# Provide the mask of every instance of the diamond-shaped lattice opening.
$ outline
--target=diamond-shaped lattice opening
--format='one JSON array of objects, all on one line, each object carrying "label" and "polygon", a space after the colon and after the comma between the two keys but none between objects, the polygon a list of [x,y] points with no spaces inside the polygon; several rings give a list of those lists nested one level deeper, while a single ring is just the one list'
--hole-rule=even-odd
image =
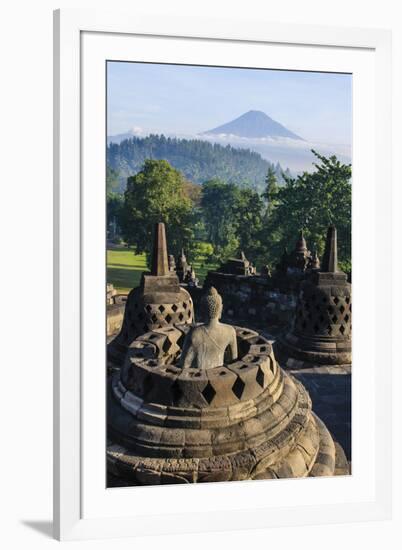
[{"label": "diamond-shaped lattice opening", "polygon": [[348,316],[350,315],[345,315],[345,319],[344,317],[345,322],[348,322],[350,317]]},{"label": "diamond-shaped lattice opening", "polygon": [[161,305],[158,307],[158,308],[161,313],[163,313],[165,310],[166,309],[165,306]]},{"label": "diamond-shaped lattice opening", "polygon": [[152,309],[152,306],[148,304],[145,308],[149,313]]},{"label": "diamond-shaped lattice opening", "polygon": [[216,394],[216,392],[212,385],[211,385],[209,381],[203,390],[202,393],[202,394],[208,404],[212,404],[211,403],[214,398]]},{"label": "diamond-shaped lattice opening", "polygon": [[188,318],[191,318],[191,310],[188,310]]},{"label": "diamond-shaped lattice opening", "polygon": [[239,400],[240,400],[244,390],[245,386],[245,384],[240,377],[238,377],[232,387],[232,390],[233,392]]},{"label": "diamond-shaped lattice opening", "polygon": [[338,319],[336,315],[334,315],[331,320],[332,320],[333,323],[337,323]]},{"label": "diamond-shaped lattice opening", "polygon": [[158,319],[156,315],[154,313],[151,317],[152,322],[155,323],[157,320]]},{"label": "diamond-shaped lattice opening", "polygon": [[339,309],[342,314],[344,313],[345,309],[345,308],[342,304]]},{"label": "diamond-shaped lattice opening", "polygon": [[178,403],[179,401],[182,397],[183,396],[183,392],[177,380],[172,384],[171,389],[171,394],[173,403]]},{"label": "diamond-shaped lattice opening", "polygon": [[168,352],[168,351],[172,346],[172,344],[168,337],[167,336],[162,346],[163,351],[166,353]]},{"label": "diamond-shaped lattice opening", "polygon": [[167,323],[170,323],[172,320],[172,318],[170,314],[168,314],[165,319],[166,319]]},{"label": "diamond-shaped lattice opening", "polygon": [[142,392],[141,392],[143,397],[147,396],[151,390],[153,386],[153,383],[151,375],[147,375],[143,381],[142,388]]},{"label": "diamond-shaped lattice opening", "polygon": [[345,300],[346,304],[349,304],[350,302],[350,297],[346,297]]},{"label": "diamond-shaped lattice opening", "polygon": [[339,298],[338,297],[334,297],[334,299],[333,300],[336,305],[339,303]]},{"label": "diamond-shaped lattice opening", "polygon": [[181,312],[178,317],[181,322],[184,318],[184,316]]},{"label": "diamond-shaped lattice opening", "polygon": [[175,304],[173,304],[172,307],[173,312],[176,312],[178,308],[179,307]]},{"label": "diamond-shaped lattice opening", "polygon": [[257,382],[263,389],[264,385],[264,380],[265,376],[263,370],[259,367],[257,372],[256,379]]},{"label": "diamond-shaped lattice opening", "polygon": [[186,309],[187,307],[187,303],[185,302],[183,302],[183,308]]},{"label": "diamond-shaped lattice opening", "polygon": [[341,325],[339,331],[340,329],[341,334],[343,335],[345,333],[346,327],[345,329],[344,325]]},{"label": "diamond-shaped lattice opening", "polygon": [[182,333],[180,337],[178,339],[176,343],[179,348],[181,349],[183,345],[184,341],[185,335]]}]

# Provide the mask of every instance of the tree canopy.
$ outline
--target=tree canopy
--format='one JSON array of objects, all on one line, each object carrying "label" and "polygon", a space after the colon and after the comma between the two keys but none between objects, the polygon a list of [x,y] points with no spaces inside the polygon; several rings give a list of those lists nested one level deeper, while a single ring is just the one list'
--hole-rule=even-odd
[{"label": "tree canopy", "polygon": [[213,261],[223,261],[243,250],[247,256],[259,268],[267,263],[272,269],[280,259],[285,247],[291,250],[302,228],[311,250],[316,249],[320,256],[323,252],[326,231],[329,224],[334,223],[338,230],[339,258],[344,269],[350,270],[351,254],[351,166],[340,162],[335,156],[325,157],[313,151],[317,159],[312,172],[305,172],[293,178],[284,174],[285,185],[278,186],[276,172],[270,167],[267,171],[262,193],[248,187],[242,187],[214,177],[199,186],[187,181],[183,175],[165,160],[147,159],[138,173],[128,178],[123,201],[110,191],[108,195],[108,217],[115,216],[126,242],[134,247],[137,253],[150,252],[154,222],[164,221],[167,225],[169,252],[176,255],[183,246],[191,261],[202,248]]},{"label": "tree canopy", "polygon": [[324,249],[326,230],[329,224],[335,224],[338,230],[338,250],[340,259],[350,263],[351,252],[351,166],[342,163],[334,156],[327,158],[313,151],[318,161],[314,165],[316,169],[312,173],[305,172],[296,178],[286,177],[286,182],[284,186],[279,188],[276,195],[276,204],[267,221],[267,233],[271,235],[271,254],[277,259],[283,248],[294,241],[299,230],[303,229],[310,247],[316,247],[318,254],[322,254]]},{"label": "tree canopy", "polygon": [[166,160],[155,160],[147,159],[144,164],[142,170],[127,180],[127,188],[124,195],[124,203],[121,223],[123,235],[127,243],[135,247],[137,253],[150,253],[154,223],[163,222],[167,225],[170,253],[177,254],[182,247],[187,247],[193,236],[192,222],[193,210],[193,204],[190,198],[185,193],[185,180],[181,173],[170,166]]},{"label": "tree canopy", "polygon": [[[124,140],[120,143],[110,143],[107,149],[107,165],[122,177],[124,186],[124,178],[130,176],[140,170],[146,159],[165,159],[175,168],[181,171],[186,179],[194,183],[201,184],[209,180],[217,178],[228,183],[233,183],[239,186],[252,187],[262,191],[264,183],[264,177],[269,167],[274,171],[279,181],[283,181],[282,175],[283,169],[279,163],[275,165],[262,157],[259,153],[243,148],[236,148],[229,145],[225,146],[199,139],[182,139],[167,137],[163,135],[150,135],[146,137],[134,137]],[[285,173],[290,174],[287,169]]]}]

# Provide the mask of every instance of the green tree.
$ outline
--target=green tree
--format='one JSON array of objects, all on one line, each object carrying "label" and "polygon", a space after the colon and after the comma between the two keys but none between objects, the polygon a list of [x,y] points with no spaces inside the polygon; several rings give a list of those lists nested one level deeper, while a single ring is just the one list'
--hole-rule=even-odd
[{"label": "green tree", "polygon": [[265,190],[261,196],[267,201],[266,216],[269,217],[272,213],[277,203],[278,198],[278,194],[279,188],[275,171],[273,167],[269,167],[265,180]]},{"label": "green tree", "polygon": [[202,187],[202,195],[201,204],[207,241],[213,244],[214,252],[213,256],[217,261],[221,261],[234,253],[238,249],[239,243],[237,236],[237,218],[235,211],[239,194],[239,189],[233,184],[226,184],[217,178],[204,183]]},{"label": "green tree", "polygon": [[263,200],[257,192],[251,189],[238,187],[232,184],[226,184],[218,179],[206,182],[203,186],[203,190],[201,203],[204,220],[204,226],[206,230],[206,240],[212,244],[214,251],[213,255],[216,260],[222,261],[244,249],[250,260],[255,260],[261,251],[260,235],[261,235],[264,206]]},{"label": "green tree", "polygon": [[122,219],[123,210],[124,202],[124,198],[121,194],[109,191],[107,194],[107,216],[108,238],[113,239],[118,239],[121,233]]},{"label": "green tree", "polygon": [[117,193],[119,190],[120,186],[119,173],[111,167],[107,166],[106,171],[106,189],[107,193]]},{"label": "green tree", "polygon": [[278,190],[276,207],[266,226],[266,231],[271,248],[271,255],[278,261],[284,247],[296,240],[299,229],[303,228],[310,246],[317,245],[318,253],[322,254],[324,247],[326,231],[329,224],[334,223],[338,230],[338,241],[339,257],[341,261],[351,261],[351,166],[340,162],[335,156],[325,157],[312,150],[318,161],[314,165],[316,170],[311,173],[305,172],[296,178],[286,177],[286,184]]},{"label": "green tree", "polygon": [[135,247],[136,253],[151,252],[153,228],[155,223],[163,221],[166,225],[169,253],[176,255],[182,247],[190,249],[190,243],[193,237],[192,224],[192,202],[186,194],[184,177],[165,160],[155,160],[147,159],[140,172],[128,178],[124,199],[122,222],[123,234],[127,243]]},{"label": "green tree", "polygon": [[165,159],[175,168],[181,171],[187,180],[197,184],[216,178],[227,183],[233,183],[241,187],[255,187],[262,193],[264,184],[264,178],[270,166],[275,172],[279,183],[283,181],[282,172],[285,168],[278,163],[274,165],[264,158],[257,152],[242,148],[236,148],[229,145],[222,145],[198,139],[191,140],[166,137],[162,135],[150,135],[142,138],[134,136],[119,143],[110,143],[107,149],[107,164],[121,175],[127,177],[139,171],[146,159]]},{"label": "green tree", "polygon": [[261,252],[261,235],[263,226],[264,204],[260,195],[255,191],[251,189],[239,189],[236,202],[234,206],[234,210],[233,214],[236,225],[236,233],[239,244],[238,249],[244,251],[249,259],[256,262]]}]

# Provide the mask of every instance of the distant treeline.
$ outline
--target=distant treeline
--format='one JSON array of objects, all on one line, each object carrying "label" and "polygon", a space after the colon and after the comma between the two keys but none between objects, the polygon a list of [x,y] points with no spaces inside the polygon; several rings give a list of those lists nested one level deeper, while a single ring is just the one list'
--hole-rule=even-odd
[{"label": "distant treeline", "polygon": [[326,232],[329,223],[335,223],[338,230],[338,249],[342,270],[351,271],[351,166],[343,164],[334,156],[327,158],[313,151],[316,161],[313,172],[305,172],[295,178],[285,176],[285,183],[279,187],[275,173],[270,167],[265,175],[263,192],[213,178],[200,185],[189,182],[180,171],[170,165],[166,160],[146,159],[140,170],[127,179],[127,187],[124,194],[111,191],[117,173],[108,169],[108,197],[107,206],[109,239],[122,241],[135,249],[136,253],[150,253],[154,223],[162,221],[166,223],[169,251],[176,256],[183,247],[191,261],[201,257],[206,258],[213,263],[218,263],[243,251],[258,268],[267,264],[273,269],[282,256],[285,248],[292,249],[302,228],[310,248],[316,250],[320,256],[323,252]]},{"label": "distant treeline", "polygon": [[127,177],[131,176],[140,171],[146,159],[167,160],[169,164],[181,172],[188,181],[199,184],[215,178],[242,187],[252,188],[260,192],[264,191],[264,180],[269,169],[273,170],[279,184],[284,184],[283,171],[287,177],[291,175],[288,169],[283,168],[279,163],[274,164],[265,159],[258,153],[248,149],[236,148],[229,145],[224,146],[197,139],[181,139],[166,137],[162,135],[151,135],[145,138],[135,137],[124,140],[120,143],[110,143],[107,149],[107,161],[108,167],[119,175],[120,192],[124,190]]}]

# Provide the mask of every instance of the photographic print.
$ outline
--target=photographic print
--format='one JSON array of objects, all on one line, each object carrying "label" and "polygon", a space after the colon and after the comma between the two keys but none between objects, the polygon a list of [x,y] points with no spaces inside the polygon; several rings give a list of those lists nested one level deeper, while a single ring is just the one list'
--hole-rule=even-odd
[{"label": "photographic print", "polygon": [[110,61],[106,65],[107,87],[106,184],[107,308],[107,487],[351,475],[351,308],[352,75],[340,73]]}]

